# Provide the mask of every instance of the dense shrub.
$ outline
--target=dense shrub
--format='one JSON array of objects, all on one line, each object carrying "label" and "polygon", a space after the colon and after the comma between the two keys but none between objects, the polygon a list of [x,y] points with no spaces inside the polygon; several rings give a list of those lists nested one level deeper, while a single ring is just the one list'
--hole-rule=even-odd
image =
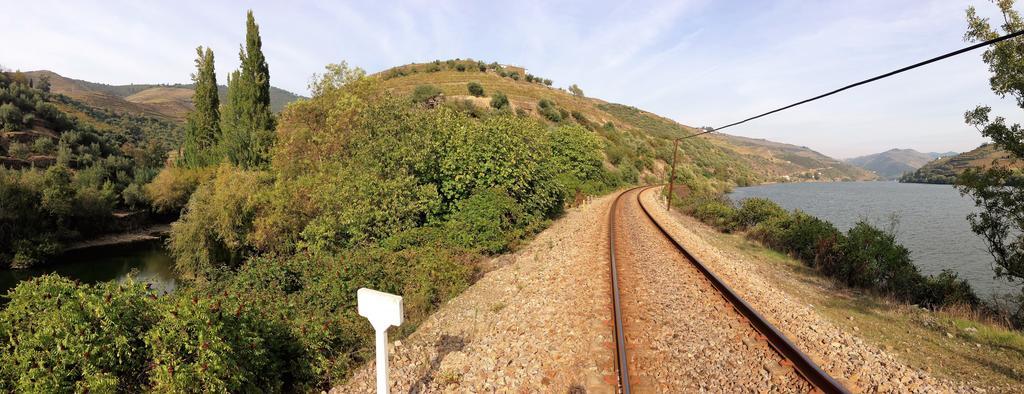
[{"label": "dense shrub", "polygon": [[265,327],[266,321],[247,303],[231,296],[202,297],[185,292],[174,296],[160,307],[160,319],[146,335],[145,340],[151,351],[154,365],[148,373],[152,390],[156,392],[281,392],[283,379],[281,355],[273,354],[266,337],[271,327]]},{"label": "dense shrub", "polygon": [[160,171],[152,181],[143,187],[146,198],[150,201],[155,211],[163,213],[180,211],[184,208],[192,194],[201,183],[212,177],[213,171],[206,169],[191,169],[174,166],[169,166]]},{"label": "dense shrub", "polygon": [[192,195],[179,221],[173,223],[169,245],[172,253],[175,257],[177,271],[193,277],[224,265],[236,267],[253,251],[249,235],[259,202],[257,191],[268,182],[266,175],[256,171],[242,170],[224,163],[218,168],[215,176],[210,182],[200,185]]},{"label": "dense shrub", "polygon": [[924,284],[922,293],[917,297],[917,302],[924,306],[934,308],[951,305],[978,305],[980,300],[967,281],[959,278],[955,272],[950,270],[943,270],[940,274],[928,276]]},{"label": "dense shrub", "polygon": [[697,206],[692,213],[698,219],[713,226],[721,231],[730,232],[735,229],[737,212],[735,208],[730,203],[716,199],[714,200],[705,202]]},{"label": "dense shrub", "polygon": [[892,231],[882,230],[862,220],[844,234],[836,229],[831,223],[800,211],[789,213],[767,199],[746,199],[738,210],[730,204],[704,194],[691,194],[676,204],[698,219],[726,232],[741,228],[747,228],[747,236],[774,250],[788,254],[822,273],[852,287],[867,289],[933,308],[956,304],[978,305],[980,301],[967,282],[958,278],[954,272],[947,271],[935,276],[922,276],[912,261],[909,251],[897,242]]},{"label": "dense shrub", "polygon": [[882,292],[904,296],[916,294],[922,278],[916,267],[911,262],[909,250],[896,242],[894,234],[877,228],[864,221],[860,221],[849,230],[846,237],[839,244],[843,261],[836,271],[831,274],[850,286],[864,288],[881,290]]},{"label": "dense shrub", "polygon": [[748,198],[741,202],[736,217],[737,225],[743,228],[751,227],[772,218],[785,216],[789,213],[777,204],[770,200],[762,198]]},{"label": "dense shrub", "polygon": [[24,127],[23,118],[23,113],[17,106],[12,103],[7,103],[0,105],[0,131],[10,131],[19,130]]},{"label": "dense shrub", "polygon": [[798,210],[788,217],[788,227],[781,242],[785,245],[784,250],[796,258],[808,264],[813,264],[818,258],[819,253],[824,253],[823,246],[840,239],[842,234],[829,222]]},{"label": "dense shrub", "polygon": [[444,226],[449,241],[459,247],[471,250],[475,249],[489,254],[505,252],[510,245],[512,241],[519,238],[525,223],[529,222],[530,218],[517,203],[515,199],[511,197],[503,190],[496,188],[478,190],[466,199],[459,202],[455,212],[450,216]]},{"label": "dense shrub", "polygon": [[121,283],[112,282],[94,286],[80,285],[56,275],[46,275],[22,282],[8,294],[10,300],[0,313],[0,391],[21,392],[139,392],[146,384],[144,373],[147,369],[150,356],[142,338],[155,321],[154,304],[144,286],[128,281]]},{"label": "dense shrub", "polygon": [[415,87],[412,96],[412,101],[416,103],[424,103],[428,100],[432,98],[436,97],[442,94],[442,91],[437,87],[433,85],[419,85]]},{"label": "dense shrub", "polygon": [[492,95],[490,102],[490,107],[497,109],[503,109],[509,107],[509,101],[507,97],[503,92],[497,92]]},{"label": "dense shrub", "polygon": [[538,102],[538,110],[544,117],[553,122],[559,122],[564,118],[554,102],[546,99],[543,99]]},{"label": "dense shrub", "polygon": [[473,96],[478,97],[483,97],[485,94],[483,87],[479,83],[475,82],[469,82],[467,85],[467,89],[469,93]]}]

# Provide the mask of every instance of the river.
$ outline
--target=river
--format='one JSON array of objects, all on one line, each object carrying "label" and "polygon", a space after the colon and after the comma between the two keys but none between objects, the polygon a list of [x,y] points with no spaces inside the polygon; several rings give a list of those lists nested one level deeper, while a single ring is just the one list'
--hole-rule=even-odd
[{"label": "river", "polygon": [[91,248],[67,253],[53,259],[40,267],[23,270],[0,270],[0,294],[5,294],[21,281],[48,273],[55,273],[85,283],[95,283],[114,280],[120,281],[130,277],[140,281],[151,283],[153,288],[160,294],[172,292],[178,284],[173,269],[173,261],[160,240]]},{"label": "river", "polygon": [[971,231],[966,215],[976,210],[972,200],[959,194],[955,188],[949,185],[906,184],[895,182],[837,182],[833,183],[787,183],[738,188],[729,195],[733,202],[752,197],[767,198],[790,210],[798,209],[831,222],[844,232],[862,218],[876,225],[887,226],[894,214],[897,220],[896,234],[899,241],[910,250],[915,264],[926,274],[935,274],[944,269],[953,269],[974,287],[979,296],[987,298],[991,295],[1019,294],[1019,288],[1002,279],[995,279],[992,267],[993,259],[986,249],[984,241]]}]

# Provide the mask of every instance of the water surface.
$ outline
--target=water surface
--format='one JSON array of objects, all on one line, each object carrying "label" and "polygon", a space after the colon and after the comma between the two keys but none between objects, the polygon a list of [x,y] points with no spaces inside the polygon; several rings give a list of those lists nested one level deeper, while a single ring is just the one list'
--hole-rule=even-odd
[{"label": "water surface", "polygon": [[844,232],[863,218],[876,225],[887,226],[894,214],[898,221],[896,231],[898,240],[911,251],[914,262],[924,274],[935,274],[944,269],[953,269],[970,282],[980,296],[986,297],[992,294],[1019,294],[1019,288],[1002,279],[994,279],[992,267],[993,259],[986,249],[984,241],[971,231],[966,216],[976,209],[971,199],[961,196],[955,188],[949,185],[908,184],[893,182],[839,182],[835,183],[789,183],[737,188],[729,197],[736,201],[751,197],[769,198],[789,210],[798,209],[831,222]]},{"label": "water surface", "polygon": [[173,271],[173,261],[160,241],[147,241],[128,244],[106,246],[71,252],[53,259],[48,263],[36,268],[24,270],[0,270],[0,294],[5,294],[21,281],[48,273],[55,273],[85,283],[95,283],[114,280],[121,281],[131,277],[138,281],[149,282],[158,293],[172,292],[177,286],[176,277]]}]

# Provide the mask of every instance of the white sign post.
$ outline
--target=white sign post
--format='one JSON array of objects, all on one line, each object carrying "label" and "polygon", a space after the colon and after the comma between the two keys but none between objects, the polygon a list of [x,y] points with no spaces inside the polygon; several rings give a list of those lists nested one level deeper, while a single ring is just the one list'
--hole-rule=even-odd
[{"label": "white sign post", "polygon": [[388,363],[387,330],[390,326],[400,326],[403,321],[403,306],[402,297],[395,295],[361,287],[357,292],[357,302],[359,315],[366,317],[374,328],[376,333],[376,358],[377,394],[388,394],[388,376],[387,367]]}]

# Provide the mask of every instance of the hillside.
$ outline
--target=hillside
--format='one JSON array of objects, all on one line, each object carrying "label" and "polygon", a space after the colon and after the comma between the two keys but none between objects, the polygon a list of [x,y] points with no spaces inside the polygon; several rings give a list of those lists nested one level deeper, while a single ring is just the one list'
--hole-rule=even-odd
[{"label": "hillside", "polygon": [[951,184],[955,182],[957,176],[969,168],[986,168],[995,165],[999,165],[1017,169],[1024,168],[1024,164],[1014,161],[1009,153],[998,149],[992,144],[986,143],[970,151],[947,157],[943,157],[930,162],[913,172],[905,174],[899,181],[910,183],[922,183]]},{"label": "hillside", "polygon": [[[605,152],[607,163],[625,171],[635,171],[640,181],[658,182],[666,180],[668,164],[672,157],[672,140],[696,132],[694,128],[637,108],[576,95],[562,89],[550,87],[551,81],[528,73],[526,68],[465,60],[451,60],[401,66],[379,72],[385,87],[398,94],[411,94],[418,86],[431,85],[443,93],[446,103],[461,108],[480,109],[489,107],[493,93],[500,92],[507,96],[511,110],[524,115],[546,119],[550,122],[576,122],[601,134],[607,142]],[[733,186],[772,182],[819,180],[835,181],[873,179],[875,175],[803,147],[732,136],[715,136],[710,138],[694,138],[681,140],[679,160],[682,164],[678,176],[685,181],[724,183]],[[480,83],[484,91],[481,97],[472,96],[466,88],[470,82]],[[541,101],[550,101],[549,108],[542,108]]]},{"label": "hillside", "polygon": [[[47,70],[25,72],[26,77],[37,79],[43,76],[49,76],[52,92],[62,94],[91,106],[109,109],[117,112],[159,117],[175,121],[182,121],[187,113],[192,107],[192,84],[148,84],[110,85],[68,78]],[[278,112],[288,103],[303,97],[276,87],[271,87],[271,107],[274,112]],[[226,86],[220,84],[218,91],[222,101],[226,98]]]},{"label": "hillside", "polygon": [[883,179],[897,179],[906,173],[916,170],[933,160],[942,157],[955,156],[957,152],[948,152],[942,153],[934,152],[924,153],[911,149],[892,149],[884,152],[847,159],[844,161],[850,164],[860,167],[873,172]]},{"label": "hillside", "polygon": [[709,134],[715,142],[742,154],[744,159],[766,176],[767,180],[775,182],[804,181],[848,181],[871,180],[876,179],[875,175],[865,170],[822,154],[807,147],[725,134]]}]

